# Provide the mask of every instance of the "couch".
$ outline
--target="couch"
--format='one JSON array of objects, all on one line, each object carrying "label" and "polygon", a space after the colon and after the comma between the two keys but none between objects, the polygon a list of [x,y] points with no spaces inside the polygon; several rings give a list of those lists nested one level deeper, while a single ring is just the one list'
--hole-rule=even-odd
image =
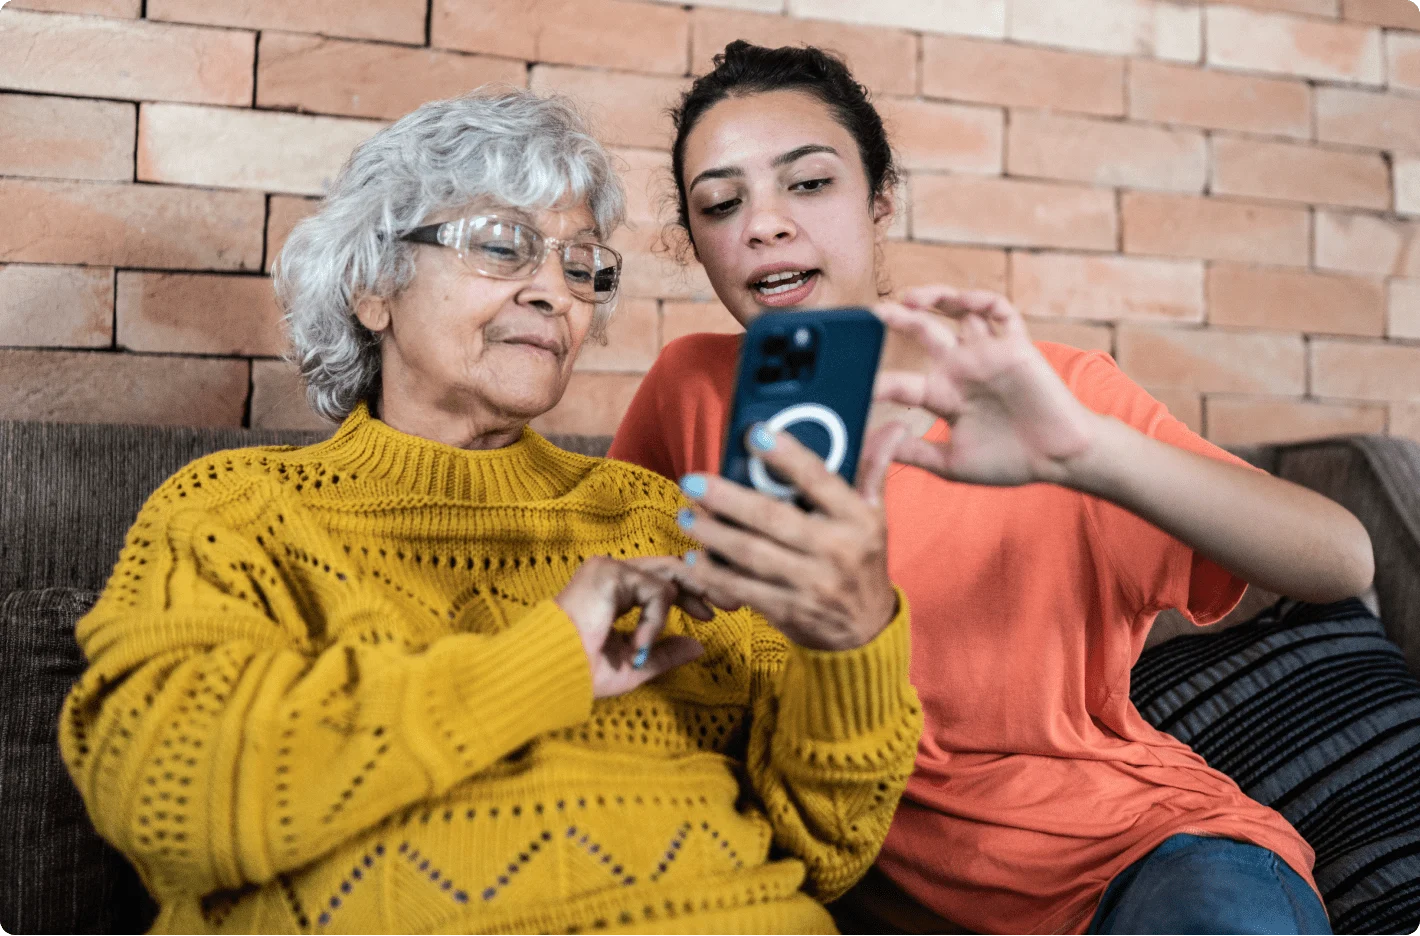
[{"label": "couch", "polygon": [[[95,835],[58,756],[54,738],[59,703],[84,664],[73,640],[73,624],[103,587],[128,527],[147,495],[186,461],[223,448],[265,444],[303,444],[320,438],[320,433],[0,422],[0,673],[0,902],[0,923],[9,932],[135,932],[146,929],[154,909],[131,867]],[[1240,453],[1258,466],[1330,496],[1358,515],[1372,536],[1377,558],[1375,593],[1389,636],[1402,650],[1411,673],[1420,673],[1420,446],[1397,438],[1363,436],[1251,449]],[[949,931],[951,927],[902,896],[882,876],[872,875],[836,908],[842,926],[861,931]],[[603,437],[564,436],[552,440],[572,450],[601,455],[609,441]],[[1163,621],[1157,637],[1169,636],[1177,624]]]}]

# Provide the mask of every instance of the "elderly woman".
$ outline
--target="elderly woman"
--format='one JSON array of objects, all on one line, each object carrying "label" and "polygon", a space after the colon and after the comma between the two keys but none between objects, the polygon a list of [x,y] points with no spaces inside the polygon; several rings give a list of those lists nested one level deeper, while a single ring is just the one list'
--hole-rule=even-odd
[{"label": "elderly woman", "polygon": [[[305,448],[247,448],[198,459],[167,481],[141,511],[102,598],[77,631],[91,666],[66,703],[61,749],[99,830],[134,862],[160,906],[158,931],[830,931],[832,923],[818,902],[843,892],[873,862],[912,763],[921,718],[907,676],[907,610],[886,574],[879,470],[860,497],[786,437],[760,436],[765,459],[808,491],[821,509],[811,515],[738,489],[725,503],[744,528],[692,519],[676,487],[648,470],[560,451],[526,425],[560,400],[583,342],[606,325],[621,261],[603,242],[621,220],[623,196],[607,156],[566,103],[518,91],[427,104],[357,149],[318,213],[297,228],[283,252],[276,282],[314,407],[344,422],[331,440]],[[754,570],[686,560],[685,522]]]}]

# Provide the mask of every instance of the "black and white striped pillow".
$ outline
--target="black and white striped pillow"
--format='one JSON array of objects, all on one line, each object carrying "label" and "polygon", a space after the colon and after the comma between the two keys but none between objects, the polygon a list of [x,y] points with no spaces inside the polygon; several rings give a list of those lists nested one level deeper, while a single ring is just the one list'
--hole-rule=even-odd
[{"label": "black and white striped pillow", "polygon": [[1412,933],[1420,924],[1420,681],[1408,671],[1400,649],[1387,639],[1382,624],[1356,599],[1325,606],[1283,600],[1250,622],[1218,634],[1180,637],[1144,652],[1132,673],[1131,697],[1146,720],[1190,745],[1212,766],[1233,778],[1249,796],[1281,812],[1317,852],[1315,875],[1337,933]]}]

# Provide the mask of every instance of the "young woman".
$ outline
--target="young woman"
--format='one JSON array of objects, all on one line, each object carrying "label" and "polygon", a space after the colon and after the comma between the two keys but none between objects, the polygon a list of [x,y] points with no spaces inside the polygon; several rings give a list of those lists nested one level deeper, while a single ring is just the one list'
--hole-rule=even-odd
[{"label": "young woman", "polygon": [[[1030,340],[1020,316],[1003,296],[940,285],[909,291],[901,304],[879,303],[880,249],[892,215],[893,157],[878,114],[841,62],[813,48],[765,49],[736,41],[688,91],[675,113],[673,164],[681,225],[723,303],[744,324],[768,308],[868,305],[926,349],[928,360],[911,370],[886,369],[877,392],[899,417],[868,444],[864,462],[895,460],[884,495],[890,571],[913,605],[913,681],[924,704],[927,725],[915,768],[878,865],[924,905],[977,932],[1322,932],[1328,921],[1310,878],[1313,852],[1279,814],[1253,801],[1184,745],[1144,722],[1129,700],[1129,673],[1157,613],[1175,607],[1200,625],[1221,618],[1249,584],[1318,602],[1340,599],[1366,588],[1374,565],[1365,529],[1346,510],[1312,493],[1249,468],[1189,431],[1103,355]],[[716,477],[739,338],[693,334],[668,345],[648,375],[615,439],[611,455],[680,479],[698,508],[683,521],[694,538],[724,555],[746,555],[747,544],[715,515],[736,516],[738,493]],[[780,538],[787,553],[815,540],[810,517]],[[702,561],[693,567],[706,584],[725,571]]]}]

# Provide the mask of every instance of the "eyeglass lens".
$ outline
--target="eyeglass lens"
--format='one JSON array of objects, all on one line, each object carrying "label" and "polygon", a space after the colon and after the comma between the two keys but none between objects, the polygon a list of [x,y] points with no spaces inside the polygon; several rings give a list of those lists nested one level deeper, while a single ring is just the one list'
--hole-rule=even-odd
[{"label": "eyeglass lens", "polygon": [[[465,257],[481,273],[502,278],[516,278],[530,274],[543,256],[544,238],[534,230],[520,223],[485,216],[471,219],[466,229]],[[595,301],[608,301],[616,289],[619,271],[615,253],[600,245],[585,243],[564,244],[560,252],[564,276],[570,291],[579,297]]]}]

